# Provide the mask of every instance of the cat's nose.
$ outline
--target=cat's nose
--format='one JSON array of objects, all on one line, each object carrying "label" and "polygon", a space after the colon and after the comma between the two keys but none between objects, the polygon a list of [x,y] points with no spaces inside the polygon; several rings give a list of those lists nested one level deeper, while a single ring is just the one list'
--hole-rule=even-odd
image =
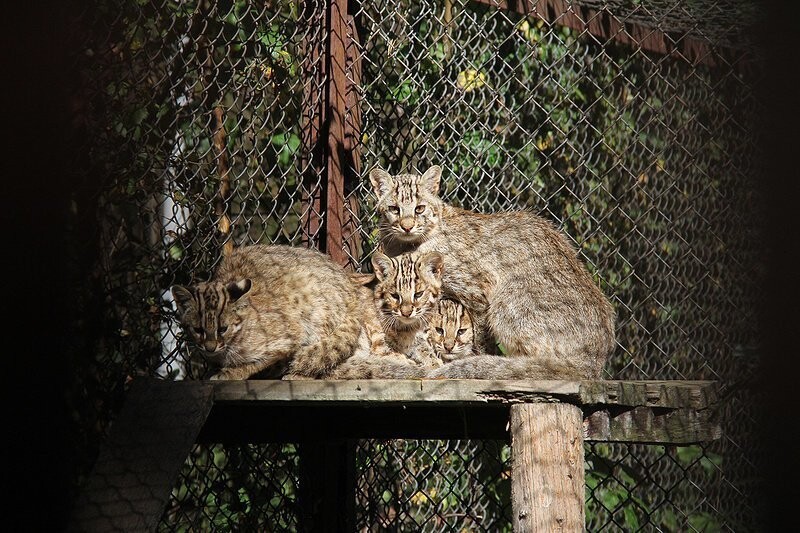
[{"label": "cat's nose", "polygon": [[215,340],[206,340],[204,343],[204,349],[208,352],[214,352],[217,350],[219,342]]},{"label": "cat's nose", "polygon": [[402,305],[400,309],[401,315],[405,317],[410,317],[413,311],[413,307],[409,305]]},{"label": "cat's nose", "polygon": [[413,228],[415,223],[413,219],[411,218],[401,218],[399,222],[400,226],[406,233],[410,232]]},{"label": "cat's nose", "polygon": [[451,342],[445,341],[444,343],[444,347],[447,351],[448,352],[452,352],[453,349],[455,345],[455,342]]}]

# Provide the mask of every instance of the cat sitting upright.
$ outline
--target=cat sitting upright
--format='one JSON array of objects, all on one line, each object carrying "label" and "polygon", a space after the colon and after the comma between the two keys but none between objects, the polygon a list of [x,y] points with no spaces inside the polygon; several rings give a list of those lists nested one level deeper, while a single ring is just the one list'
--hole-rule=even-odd
[{"label": "cat sitting upright", "polygon": [[[441,167],[432,165],[423,175],[407,174],[391,175],[378,167],[370,172],[370,179],[376,195],[383,249],[390,257],[414,251],[422,253],[439,252],[444,259],[443,294],[462,303],[471,312],[477,336],[494,338],[509,355],[530,358],[523,365],[525,369],[536,368],[535,375],[555,379],[595,379],[600,377],[604,364],[615,346],[615,314],[613,308],[594,282],[567,238],[548,221],[527,211],[480,214],[448,205],[438,197]],[[455,369],[469,366],[462,358],[437,370],[438,377],[461,377]]]}]

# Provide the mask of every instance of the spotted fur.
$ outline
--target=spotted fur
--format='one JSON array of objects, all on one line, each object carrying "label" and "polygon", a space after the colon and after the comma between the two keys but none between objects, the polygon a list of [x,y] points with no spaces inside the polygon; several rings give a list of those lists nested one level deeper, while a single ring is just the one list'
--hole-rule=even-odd
[{"label": "spotted fur", "polygon": [[220,368],[214,379],[244,379],[265,369],[285,367],[284,374],[297,378],[313,378],[326,377],[345,360],[354,355],[382,354],[389,352],[372,303],[372,292],[359,284],[325,255],[305,248],[273,245],[255,245],[237,248],[223,261],[211,281],[188,287],[177,285],[172,288],[180,322],[187,337],[207,360]]},{"label": "spotted fur", "polygon": [[446,362],[476,354],[472,319],[470,313],[462,304],[447,297],[439,301],[435,312],[431,316],[427,330],[427,339],[437,357]]},{"label": "spotted fur", "polygon": [[375,305],[378,311],[389,346],[392,350],[411,356],[418,345],[427,343],[425,335],[428,318],[435,309],[441,294],[441,282],[444,265],[441,254],[435,252],[422,254],[412,253],[390,257],[376,251],[372,259],[373,268],[378,282],[374,291]]},{"label": "spotted fur", "polygon": [[546,220],[527,211],[481,214],[447,205],[438,196],[442,168],[433,166],[421,175],[411,174],[392,175],[377,167],[369,173],[377,201],[382,244],[385,254],[392,257],[411,252],[441,254],[446,267],[442,279],[442,294],[462,303],[471,312],[476,333],[480,339],[491,339],[486,345],[501,344],[509,355],[533,358],[539,368],[547,368],[553,378],[594,379],[600,377],[604,364],[615,347],[615,311],[595,283],[566,236]]}]

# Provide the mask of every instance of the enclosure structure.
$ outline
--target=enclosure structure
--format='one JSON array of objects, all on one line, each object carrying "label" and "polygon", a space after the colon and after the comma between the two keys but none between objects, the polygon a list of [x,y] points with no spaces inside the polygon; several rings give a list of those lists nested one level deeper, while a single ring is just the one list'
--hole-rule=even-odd
[{"label": "enclosure structure", "polygon": [[[74,167],[94,190],[75,199],[76,213],[93,212],[94,275],[80,294],[91,320],[76,322],[75,368],[81,368],[73,399],[88,470],[130,378],[143,374],[169,381],[201,379],[205,371],[184,345],[167,288],[207,278],[229,245],[275,241],[319,248],[347,268],[363,270],[377,241],[373,199],[364,175],[375,164],[396,171],[444,166],[442,189],[446,201],[481,212],[530,208],[564,228],[618,313],[618,346],[604,377],[621,380],[713,380],[720,383],[722,439],[691,446],[591,443],[586,446],[586,528],[656,529],[755,528],[754,415],[749,391],[735,386],[751,375],[758,360],[754,313],[758,280],[754,174],[757,160],[752,123],[760,110],[752,92],[760,64],[746,32],[756,13],[747,2],[505,2],[453,0],[414,2],[102,2],[78,16],[76,39],[84,39],[75,67],[83,78],[75,93],[76,120],[86,128]],[[353,452],[357,466],[354,519],[357,529],[510,529],[510,450],[502,440],[371,439],[359,440]],[[273,444],[204,442],[192,448],[158,528],[166,530],[242,527],[288,529],[298,526],[303,479],[299,449],[292,443]],[[485,490],[469,489],[477,478]]]}]

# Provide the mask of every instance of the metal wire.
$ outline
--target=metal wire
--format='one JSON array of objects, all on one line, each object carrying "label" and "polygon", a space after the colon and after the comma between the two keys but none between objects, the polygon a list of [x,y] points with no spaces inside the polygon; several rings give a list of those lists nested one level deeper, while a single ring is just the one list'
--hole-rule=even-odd
[{"label": "metal wire", "polygon": [[[687,530],[756,528],[752,396],[732,386],[753,375],[757,357],[756,316],[758,257],[753,120],[761,108],[752,91],[758,76],[724,54],[712,66],[618,42],[615,36],[567,27],[537,11],[525,14],[465,0],[351,2],[350,64],[346,73],[353,89],[345,117],[353,145],[344,205],[357,224],[343,239],[350,266],[364,268],[377,242],[376,218],[366,173],[375,163],[394,171],[423,170],[432,163],[444,166],[442,190],[447,202],[486,213],[525,207],[552,219],[569,235],[618,313],[618,348],[605,371],[613,379],[716,379],[733,391],[722,413],[726,436],[719,442],[683,448],[637,445],[587,445],[587,529],[592,530]],[[191,359],[177,326],[168,287],[209,278],[227,243],[275,242],[319,246],[325,240],[325,159],[318,150],[323,140],[328,3],[319,2],[134,2],[105,1],[76,16],[85,32],[82,56],[75,58],[82,82],[75,104],[92,135],[85,141],[92,161],[75,172],[103,176],[97,199],[96,299],[87,303],[102,318],[73,403],[90,454],[114,411],[126,378],[140,373],[181,380],[201,377],[206,369]],[[358,446],[357,519],[359,530],[510,530],[507,447],[490,441],[363,441]],[[298,524],[298,461],[292,444],[232,447],[202,446],[189,458],[160,526],[165,530],[221,528],[294,529]],[[755,15],[749,3],[718,0],[710,4],[587,0],[574,5],[618,18],[625,33],[632,24],[661,32],[676,44],[686,32],[707,43],[709,51],[747,48],[743,30]]]}]

